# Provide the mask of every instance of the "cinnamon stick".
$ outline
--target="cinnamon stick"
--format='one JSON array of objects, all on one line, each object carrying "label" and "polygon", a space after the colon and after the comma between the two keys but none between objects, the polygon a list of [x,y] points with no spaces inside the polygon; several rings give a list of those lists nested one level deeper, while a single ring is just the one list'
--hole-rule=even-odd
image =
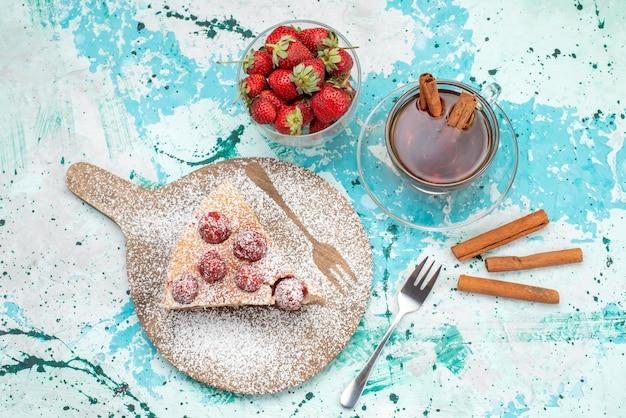
[{"label": "cinnamon stick", "polygon": [[421,91],[419,98],[419,106],[421,110],[427,110],[427,105],[426,96],[425,89],[426,91],[425,80],[433,76],[429,73],[424,73],[419,76],[419,83],[420,93]]},{"label": "cinnamon stick", "polygon": [[419,78],[420,93],[419,102],[420,108],[423,110],[427,110],[432,117],[440,117],[443,113],[443,109],[437,85],[436,80],[430,73],[422,73]]},{"label": "cinnamon stick", "polygon": [[545,227],[549,222],[548,216],[544,210],[539,210],[535,212],[477,236],[454,246],[451,249],[458,260],[462,261],[501,246]]},{"label": "cinnamon stick", "polygon": [[502,256],[485,258],[485,263],[487,271],[492,272],[497,272],[512,271],[530,269],[561,265],[573,263],[582,262],[583,257],[581,248],[572,248],[572,249],[544,252],[521,257],[515,256]]},{"label": "cinnamon stick", "polygon": [[477,98],[475,94],[464,91],[462,91],[457,101],[451,110],[448,116],[447,125],[460,129],[464,129],[469,126],[474,113],[474,111],[477,105]]},{"label": "cinnamon stick", "polygon": [[558,304],[560,299],[558,291],[546,288],[533,286],[517,283],[476,277],[464,275],[460,275],[457,286],[457,290],[461,291],[522,300],[551,304]]}]

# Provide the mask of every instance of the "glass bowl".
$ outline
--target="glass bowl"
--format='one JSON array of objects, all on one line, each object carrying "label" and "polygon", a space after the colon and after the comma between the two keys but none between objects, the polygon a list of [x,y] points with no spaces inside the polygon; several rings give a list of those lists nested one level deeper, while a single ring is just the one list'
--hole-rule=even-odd
[{"label": "glass bowl", "polygon": [[[270,125],[260,124],[251,119],[252,123],[264,136],[277,143],[292,147],[312,147],[321,145],[340,134],[352,120],[355,114],[358,104],[361,86],[361,66],[355,50],[348,40],[337,30],[323,23],[311,20],[288,20],[276,24],[268,28],[258,35],[248,46],[243,53],[242,57],[247,57],[252,50],[257,50],[264,46],[266,37],[277,27],[282,25],[291,26],[300,29],[322,27],[334,32],[338,40],[338,47],[350,47],[346,50],[353,59],[353,67],[350,73],[350,82],[355,91],[351,104],[346,113],[331,125],[320,131],[309,134],[308,125],[304,127],[301,135],[293,135],[283,134],[277,131]],[[243,63],[239,63],[237,73],[237,87],[246,76]],[[249,115],[248,105],[245,97],[241,97],[239,101],[245,111]]]}]

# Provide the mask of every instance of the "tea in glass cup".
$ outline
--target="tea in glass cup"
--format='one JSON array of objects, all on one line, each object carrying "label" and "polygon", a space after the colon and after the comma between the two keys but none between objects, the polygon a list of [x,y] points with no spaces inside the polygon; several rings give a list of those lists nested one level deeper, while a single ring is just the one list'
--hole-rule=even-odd
[{"label": "tea in glass cup", "polygon": [[[385,128],[385,140],[389,155],[393,164],[407,184],[421,191],[431,194],[443,194],[468,185],[483,174],[495,156],[499,141],[499,129],[496,117],[487,99],[466,84],[450,80],[438,80],[437,87],[443,110],[442,115],[434,116],[420,105],[420,86],[415,87],[400,97],[388,115]],[[448,125],[447,120],[462,91],[476,96],[477,104],[469,122],[463,129]],[[499,92],[499,86],[491,85],[487,91],[491,94],[490,100],[494,100]]]}]

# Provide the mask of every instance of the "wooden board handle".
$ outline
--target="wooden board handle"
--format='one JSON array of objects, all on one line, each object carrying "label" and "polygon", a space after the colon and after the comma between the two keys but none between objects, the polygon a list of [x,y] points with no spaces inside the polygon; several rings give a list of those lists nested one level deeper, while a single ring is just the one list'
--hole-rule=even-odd
[{"label": "wooden board handle", "polygon": [[77,196],[110,218],[119,225],[127,217],[128,210],[133,210],[136,197],[141,188],[101,168],[89,163],[80,162],[71,165],[66,174],[66,182],[69,189]]}]

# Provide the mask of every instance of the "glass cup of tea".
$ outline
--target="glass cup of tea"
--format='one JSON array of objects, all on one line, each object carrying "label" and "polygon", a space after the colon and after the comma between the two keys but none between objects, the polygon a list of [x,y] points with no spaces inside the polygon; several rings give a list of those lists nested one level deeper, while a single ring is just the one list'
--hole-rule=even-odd
[{"label": "glass cup of tea", "polygon": [[[406,184],[424,193],[436,195],[449,193],[454,190],[468,186],[483,174],[493,160],[497,151],[500,137],[498,121],[490,103],[494,103],[500,93],[501,87],[495,83],[486,86],[481,92],[466,84],[452,80],[437,80],[437,87],[444,111],[441,116],[432,116],[427,110],[420,107],[420,85],[408,91],[397,100],[386,119],[385,132],[385,141],[390,160]],[[447,124],[449,113],[463,91],[476,95],[477,104],[469,123],[462,129]]]}]

